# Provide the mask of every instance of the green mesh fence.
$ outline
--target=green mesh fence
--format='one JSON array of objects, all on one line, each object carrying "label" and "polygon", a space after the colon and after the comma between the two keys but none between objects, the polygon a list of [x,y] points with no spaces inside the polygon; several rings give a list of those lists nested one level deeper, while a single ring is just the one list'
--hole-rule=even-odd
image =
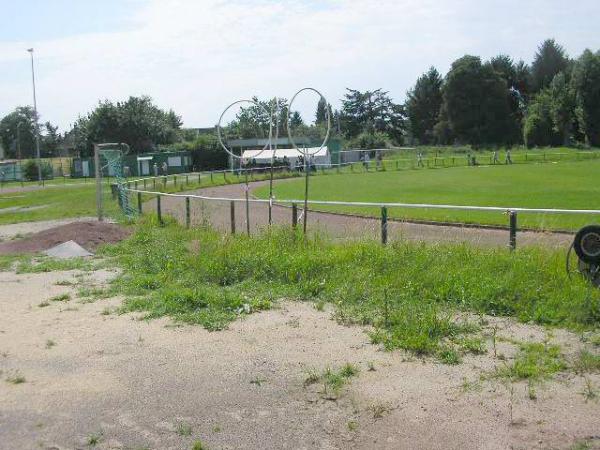
[{"label": "green mesh fence", "polygon": [[126,181],[123,175],[123,169],[122,158],[123,152],[119,149],[101,149],[100,154],[101,158],[105,159],[108,173],[113,175],[117,189],[117,199],[122,212],[129,218],[134,218],[137,214],[137,210],[131,203],[129,192],[126,188]]}]

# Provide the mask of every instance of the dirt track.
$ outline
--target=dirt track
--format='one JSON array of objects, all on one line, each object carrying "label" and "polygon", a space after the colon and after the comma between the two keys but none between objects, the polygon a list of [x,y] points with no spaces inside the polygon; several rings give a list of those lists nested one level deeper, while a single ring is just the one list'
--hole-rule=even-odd
[{"label": "dirt track", "polygon": [[[388,237],[389,241],[405,239],[434,242],[468,242],[483,245],[508,246],[509,232],[505,230],[419,224],[405,222],[389,221],[388,226]],[[308,220],[308,228],[310,232],[316,232],[335,238],[357,238],[380,239],[381,227],[380,220],[309,211]],[[191,199],[191,220],[193,225],[206,221],[219,230],[229,231],[231,227],[229,202],[206,201]],[[517,237],[517,245],[544,245],[566,249],[572,241],[572,235],[561,233],[535,232],[518,232]],[[235,198],[244,198],[244,185],[233,184],[202,189],[192,192],[207,196]],[[268,225],[268,204],[250,203],[250,231],[255,232]],[[185,222],[185,203],[183,198],[162,197],[162,212],[174,216],[181,222]],[[272,215],[274,224],[291,225],[291,208],[274,205]],[[246,215],[244,203],[235,203],[236,232],[246,232]],[[155,200],[145,203],[144,210],[155,210]],[[267,183],[261,181],[250,183],[250,191]],[[286,182],[278,179],[277,183]]]}]

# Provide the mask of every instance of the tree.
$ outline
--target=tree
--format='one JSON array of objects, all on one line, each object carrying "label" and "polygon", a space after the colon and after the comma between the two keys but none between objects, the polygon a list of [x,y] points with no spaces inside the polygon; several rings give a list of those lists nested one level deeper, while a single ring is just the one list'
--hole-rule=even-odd
[{"label": "tree", "polygon": [[584,133],[587,144],[594,146],[600,146],[600,52],[593,53],[589,50],[585,50],[576,63],[573,70],[571,82],[571,86],[575,96],[577,121],[580,129]]},{"label": "tree", "polygon": [[421,144],[430,144],[434,138],[434,127],[439,119],[439,114],[443,99],[442,94],[442,89],[443,79],[437,70],[432,66],[428,71],[419,77],[414,87],[407,94],[406,109],[408,118],[413,136],[417,138]]},{"label": "tree", "polygon": [[107,100],[101,103],[90,113],[85,117],[79,118],[73,129],[77,135],[78,148],[85,153],[91,154],[93,143],[110,142],[120,142],[128,144],[133,152],[140,153],[155,149],[158,144],[170,144],[177,141],[182,123],[180,117],[172,111],[164,111],[154,105],[150,97],[144,96],[140,97],[129,97],[128,101],[113,103]]},{"label": "tree", "polygon": [[327,118],[327,109],[329,106],[330,116],[331,118],[331,109],[329,105],[327,105],[325,99],[321,97],[317,105],[317,109],[315,115],[315,125],[326,124]]},{"label": "tree", "polygon": [[572,133],[575,116],[575,98],[567,80],[566,76],[563,72],[559,72],[552,81],[548,89],[550,97],[550,112],[554,131],[560,136],[561,143],[568,146],[571,142]]},{"label": "tree", "polygon": [[553,101],[551,91],[547,88],[538,93],[533,100],[529,104],[523,130],[525,143],[530,148],[536,146],[553,146],[560,145],[562,140],[554,125],[552,114]]},{"label": "tree", "polygon": [[8,157],[13,158],[18,157],[17,150],[17,134],[19,134],[19,140],[22,158],[27,158],[35,156],[35,118],[33,108],[28,107],[18,107],[13,111],[0,120],[0,139]]},{"label": "tree", "polygon": [[549,85],[555,76],[560,72],[565,72],[569,64],[569,60],[564,49],[553,39],[548,39],[539,46],[534,58],[531,68],[533,91],[538,92]]},{"label": "tree", "polygon": [[[31,158],[36,156],[35,129],[35,114],[33,108],[28,106],[24,107],[18,107],[12,112],[5,116],[0,122],[0,140],[4,148],[7,149],[7,155],[12,158],[18,157],[17,134],[19,138],[19,144],[22,158]],[[58,132],[58,128],[48,121],[40,125],[40,155],[43,157],[50,157],[56,155],[57,150],[62,138]]]},{"label": "tree", "polygon": [[443,92],[443,97],[450,128],[457,139],[476,148],[484,144],[511,144],[511,125],[512,119],[508,99],[508,89],[506,83],[497,73],[490,64],[482,64],[480,58],[467,55],[454,62],[447,76]]},{"label": "tree", "polygon": [[374,91],[369,91],[361,92],[357,90],[347,89],[347,92],[342,100],[342,108],[340,117],[345,134],[347,138],[353,138],[364,132],[371,133],[380,132],[388,134],[391,138],[397,142],[401,142],[405,127],[405,115],[404,108],[400,105],[395,104],[389,97],[387,92],[378,89]]},{"label": "tree", "polygon": [[297,111],[293,111],[293,112],[290,116],[289,126],[293,129],[295,129],[305,124],[299,112]]}]

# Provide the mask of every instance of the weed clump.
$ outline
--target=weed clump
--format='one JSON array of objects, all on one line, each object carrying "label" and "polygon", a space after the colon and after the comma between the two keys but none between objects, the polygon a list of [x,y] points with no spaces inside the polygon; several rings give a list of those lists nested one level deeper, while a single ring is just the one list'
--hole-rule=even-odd
[{"label": "weed clump", "polygon": [[259,235],[222,235],[205,227],[187,230],[167,219],[165,226],[157,226],[155,218],[142,218],[133,236],[120,243],[101,250],[124,269],[109,290],[126,298],[121,311],[142,311],[148,319],[169,316],[179,322],[202,325],[209,330],[221,330],[238,317],[271,308],[279,298],[310,300],[321,310],[327,302],[333,306],[334,316],[340,323],[372,326],[371,340],[389,350],[401,348],[418,355],[431,355],[451,364],[457,363],[464,353],[480,354],[486,351],[483,341],[472,335],[480,330],[480,326],[457,318],[461,312],[514,317],[520,321],[580,330],[594,330],[600,322],[600,292],[579,279],[568,280],[564,270],[564,255],[560,252],[538,248],[524,248],[516,252],[495,248],[482,248],[460,244],[424,244],[399,241],[384,247],[373,241],[332,242],[318,237],[304,238],[296,232],[275,227]]}]

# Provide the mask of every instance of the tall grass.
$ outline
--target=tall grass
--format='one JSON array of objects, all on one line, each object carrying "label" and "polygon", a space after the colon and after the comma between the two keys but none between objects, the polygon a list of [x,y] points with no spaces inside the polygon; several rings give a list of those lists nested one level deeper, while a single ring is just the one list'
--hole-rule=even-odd
[{"label": "tall grass", "polygon": [[124,270],[114,287],[126,295],[124,311],[146,311],[149,318],[167,315],[184,322],[200,324],[211,330],[221,329],[240,315],[268,308],[278,299],[287,298],[331,303],[340,322],[373,325],[372,339],[390,349],[403,348],[420,354],[439,354],[447,351],[449,346],[465,341],[464,335],[478,329],[475,325],[457,319],[459,311],[513,317],[521,321],[577,329],[596,328],[600,323],[600,292],[579,279],[569,280],[564,272],[564,253],[543,249],[531,248],[512,253],[504,249],[488,249],[459,244],[424,244],[401,242],[384,247],[374,241],[336,243],[316,238],[307,239],[287,229],[275,229],[256,236],[222,235],[208,229],[187,230],[173,223],[159,228],[151,217],[140,222],[136,232],[125,242],[103,249],[106,254],[113,255]]}]

